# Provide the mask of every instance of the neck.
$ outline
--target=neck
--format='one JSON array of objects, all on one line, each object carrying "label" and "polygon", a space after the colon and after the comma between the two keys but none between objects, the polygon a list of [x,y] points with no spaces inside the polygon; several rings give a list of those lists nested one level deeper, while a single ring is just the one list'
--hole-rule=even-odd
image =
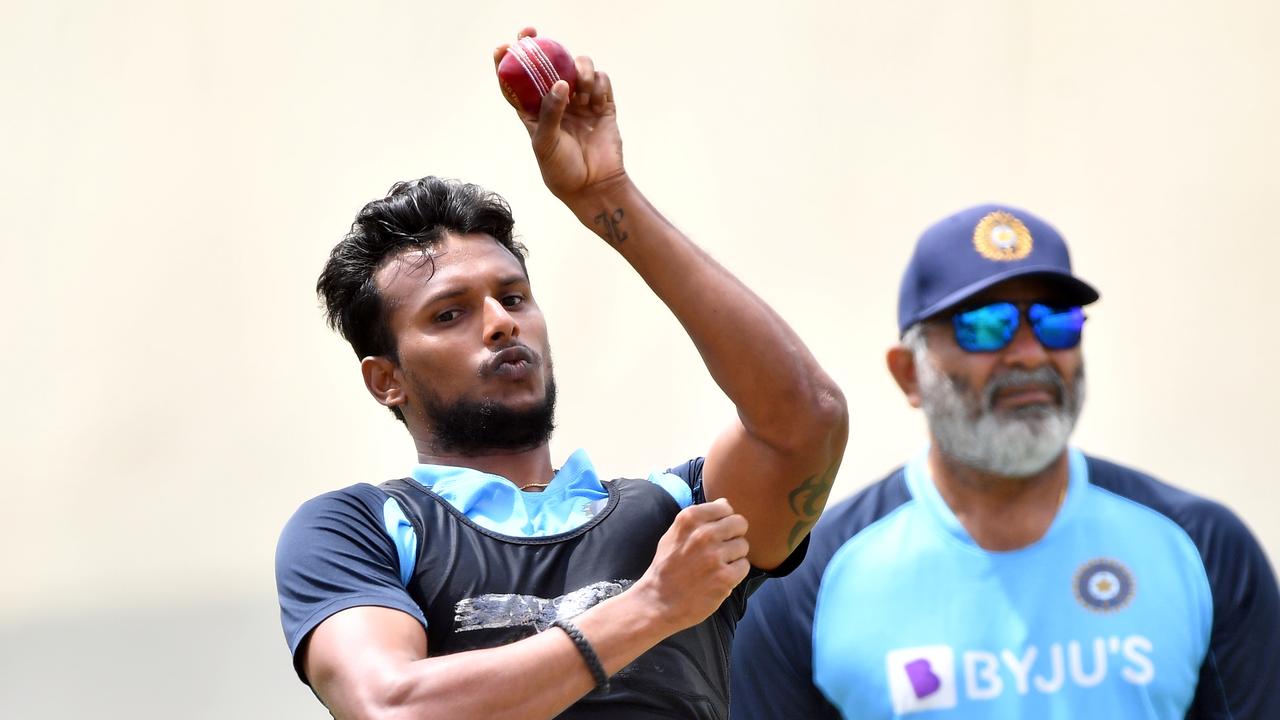
[{"label": "neck", "polygon": [[551,461],[549,445],[545,443],[533,448],[514,450],[505,450],[463,455],[440,451],[428,442],[421,442],[416,439],[418,463],[463,467],[502,477],[520,488],[533,484],[550,482],[554,475]]},{"label": "neck", "polygon": [[942,452],[936,440],[929,450],[929,464],[933,480],[944,500],[977,544],[988,551],[1007,551],[1023,548],[1039,540],[1049,528],[1065,496],[1070,471],[1066,450],[1045,469],[1029,477],[1014,478],[995,475],[966,466]]}]

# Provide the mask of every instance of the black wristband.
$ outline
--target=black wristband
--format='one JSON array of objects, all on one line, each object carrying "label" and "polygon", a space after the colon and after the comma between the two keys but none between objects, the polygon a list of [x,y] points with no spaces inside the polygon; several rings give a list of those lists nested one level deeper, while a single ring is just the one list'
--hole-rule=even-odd
[{"label": "black wristband", "polygon": [[570,637],[586,663],[596,683],[595,692],[606,693],[610,690],[610,683],[598,656],[579,628],[567,619],[557,619],[551,624],[561,629]]}]

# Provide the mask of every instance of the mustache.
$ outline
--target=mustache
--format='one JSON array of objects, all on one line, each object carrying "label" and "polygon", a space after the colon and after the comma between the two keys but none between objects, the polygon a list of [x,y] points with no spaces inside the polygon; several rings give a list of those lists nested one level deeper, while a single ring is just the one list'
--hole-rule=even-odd
[{"label": "mustache", "polygon": [[482,376],[496,373],[503,364],[523,361],[535,366],[541,362],[541,358],[526,345],[519,343],[512,343],[494,352],[480,367],[479,371]]},{"label": "mustache", "polygon": [[1034,385],[1053,388],[1058,404],[1062,404],[1067,396],[1067,387],[1064,379],[1057,371],[1047,365],[1031,371],[1016,369],[1008,371],[997,376],[988,382],[983,392],[983,405],[987,410],[993,407],[995,398],[1000,392],[1013,388]]}]

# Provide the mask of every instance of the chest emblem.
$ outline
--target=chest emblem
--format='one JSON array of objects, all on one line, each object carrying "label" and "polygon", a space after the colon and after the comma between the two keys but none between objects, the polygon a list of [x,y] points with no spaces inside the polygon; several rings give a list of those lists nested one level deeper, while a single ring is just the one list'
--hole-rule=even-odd
[{"label": "chest emblem", "polygon": [[1098,613],[1111,613],[1121,610],[1131,602],[1136,590],[1136,586],[1133,575],[1126,566],[1116,560],[1107,558],[1098,558],[1086,562],[1076,573],[1073,580],[1073,591],[1076,598],[1085,608]]}]

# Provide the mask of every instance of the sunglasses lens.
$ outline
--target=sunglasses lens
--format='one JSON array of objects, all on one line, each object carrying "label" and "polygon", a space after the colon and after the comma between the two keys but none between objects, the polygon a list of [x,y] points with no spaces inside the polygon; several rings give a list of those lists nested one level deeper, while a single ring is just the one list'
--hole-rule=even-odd
[{"label": "sunglasses lens", "polygon": [[1017,306],[1011,303],[996,303],[956,314],[953,318],[956,342],[961,348],[969,352],[993,352],[1001,349],[1008,345],[1017,330],[1020,312]]},{"label": "sunglasses lens", "polygon": [[1037,303],[1030,306],[1028,314],[1035,335],[1047,349],[1068,349],[1077,346],[1081,340],[1082,330],[1086,318],[1081,307],[1056,308]]}]

